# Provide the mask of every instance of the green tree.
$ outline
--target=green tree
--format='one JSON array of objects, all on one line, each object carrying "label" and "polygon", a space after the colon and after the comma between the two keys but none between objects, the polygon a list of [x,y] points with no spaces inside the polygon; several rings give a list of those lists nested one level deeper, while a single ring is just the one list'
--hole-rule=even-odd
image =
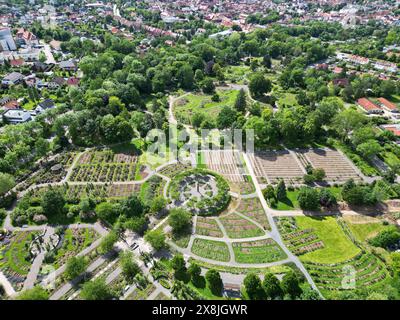
[{"label": "green tree", "polygon": [[183,209],[179,208],[175,208],[170,211],[169,215],[168,220],[169,225],[171,226],[174,233],[180,233],[186,231],[191,224],[191,218],[192,218],[191,214]]},{"label": "green tree", "polygon": [[43,213],[48,217],[56,215],[62,213],[64,208],[65,202],[65,200],[63,194],[59,191],[53,188],[49,188],[43,195],[41,199],[41,205],[43,209]]},{"label": "green tree", "polygon": [[67,279],[71,280],[74,279],[83,273],[86,269],[87,265],[87,261],[84,256],[78,257],[76,256],[72,256],[74,257],[69,258],[66,264],[65,274],[67,278]]},{"label": "green tree", "polygon": [[121,268],[124,275],[129,281],[132,281],[137,274],[141,273],[141,270],[137,263],[134,261],[134,257],[131,251],[122,251],[119,255]]},{"label": "green tree", "polygon": [[279,201],[283,200],[287,198],[286,186],[284,180],[279,180],[276,190],[276,196]]},{"label": "green tree", "polygon": [[9,174],[0,172],[0,195],[4,195],[16,185],[15,180],[13,176]]},{"label": "green tree", "polygon": [[291,298],[294,299],[300,296],[302,292],[302,290],[300,286],[298,277],[296,275],[293,271],[288,271],[290,272],[286,273],[281,282],[281,287],[283,291],[284,294],[290,295]]},{"label": "green tree", "polygon": [[191,263],[188,269],[188,272],[191,277],[193,283],[196,283],[198,279],[201,275],[201,269],[199,265],[197,263],[193,262],[194,263]]},{"label": "green tree", "polygon": [[370,160],[371,159],[379,153],[381,152],[382,148],[376,140],[369,140],[357,146],[356,150],[366,159]]},{"label": "green tree", "polygon": [[237,95],[234,106],[236,110],[237,111],[242,113],[245,112],[247,107],[246,94],[244,90],[245,89],[241,89]]},{"label": "green tree", "polygon": [[104,254],[112,250],[114,246],[114,245],[118,240],[119,239],[118,235],[115,231],[111,231],[110,233],[103,238],[100,244],[100,249],[103,254]]},{"label": "green tree", "polygon": [[243,283],[245,289],[248,296],[251,300],[259,300],[263,298],[263,293],[262,295],[263,290],[262,288],[261,281],[258,275],[254,273],[248,273],[244,279]]},{"label": "green tree", "polygon": [[297,200],[298,200],[300,208],[304,210],[318,210],[320,205],[319,200],[319,195],[317,190],[313,188],[309,187],[302,187],[299,192]]},{"label": "green tree", "polygon": [[220,275],[218,271],[211,269],[206,272],[205,277],[209,288],[214,295],[220,296],[222,292],[223,287],[223,283]]},{"label": "green tree", "polygon": [[98,204],[95,209],[96,214],[101,220],[109,222],[110,221],[115,217],[116,213],[116,212],[115,208],[113,204],[108,202],[103,202],[99,204]]},{"label": "green tree", "polygon": [[81,298],[85,300],[109,300],[113,297],[109,286],[106,284],[104,279],[100,277],[94,280],[86,282],[87,283],[83,284],[82,289],[80,293]]},{"label": "green tree", "polygon": [[35,286],[35,287],[31,289],[25,290],[18,295],[16,299],[19,300],[47,300],[49,299],[49,295],[48,293],[43,287],[39,286]]},{"label": "green tree", "polygon": [[217,117],[217,125],[219,129],[221,129],[230,128],[237,118],[237,112],[231,108],[227,106],[224,106],[221,110]]},{"label": "green tree", "polygon": [[270,273],[266,273],[264,277],[263,283],[263,287],[267,298],[271,299],[275,299],[279,298],[283,296],[283,292],[280,286],[280,284],[279,280],[274,274]]},{"label": "green tree", "polygon": [[270,92],[272,88],[272,85],[270,80],[265,77],[262,73],[256,73],[251,77],[249,85],[249,89],[252,95],[257,97]]},{"label": "green tree", "polygon": [[153,230],[147,232],[144,237],[147,242],[151,244],[152,247],[156,250],[160,250],[166,247],[166,241],[165,243],[166,238],[165,235],[162,230]]}]

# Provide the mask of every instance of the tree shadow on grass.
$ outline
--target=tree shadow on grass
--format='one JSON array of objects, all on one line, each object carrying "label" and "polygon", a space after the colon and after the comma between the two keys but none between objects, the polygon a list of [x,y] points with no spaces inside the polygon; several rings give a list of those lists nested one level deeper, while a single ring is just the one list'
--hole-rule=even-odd
[{"label": "tree shadow on grass", "polygon": [[286,198],[279,200],[279,201],[287,206],[294,208],[294,205],[292,201],[287,197]]}]

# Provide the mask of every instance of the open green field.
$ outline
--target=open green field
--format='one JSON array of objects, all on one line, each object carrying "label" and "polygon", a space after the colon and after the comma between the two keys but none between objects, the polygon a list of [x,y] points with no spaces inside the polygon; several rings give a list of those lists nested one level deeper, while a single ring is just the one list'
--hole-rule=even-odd
[{"label": "open green field", "polygon": [[179,99],[176,103],[174,107],[174,112],[177,119],[182,123],[191,124],[191,119],[193,114],[197,112],[205,114],[208,118],[206,119],[215,120],[223,106],[229,106],[233,107],[236,97],[238,93],[238,90],[216,90],[216,92],[220,98],[220,102],[215,102],[211,100],[212,95],[199,94],[195,94],[191,93]]},{"label": "open green field", "polygon": [[344,219],[351,231],[358,241],[363,242],[375,236],[382,231],[391,227],[388,225],[385,226],[381,221],[371,218],[369,223],[368,220],[360,221],[360,219],[355,219],[358,217],[345,217]]},{"label": "open green field", "polygon": [[336,263],[344,261],[353,257],[359,253],[360,249],[354,245],[341,228],[334,217],[296,217],[297,224],[300,230],[313,229],[315,233],[324,243],[324,248],[311,252],[305,254],[301,256],[301,260],[316,263]]},{"label": "open green field", "polygon": [[195,239],[191,250],[193,253],[201,257],[214,260],[228,262],[230,258],[229,250],[227,244],[224,242],[215,241],[202,239]]},{"label": "open green field", "polygon": [[245,81],[247,77],[251,72],[251,70],[249,66],[241,65],[237,66],[229,66],[226,68],[224,68],[224,72],[225,78],[228,81],[235,83],[241,84]]},{"label": "open green field", "polygon": [[272,239],[268,239],[264,240],[247,242],[239,242],[233,243],[233,249],[235,254],[235,258],[236,262],[241,263],[265,263],[282,260],[288,256],[284,253],[281,249]]}]

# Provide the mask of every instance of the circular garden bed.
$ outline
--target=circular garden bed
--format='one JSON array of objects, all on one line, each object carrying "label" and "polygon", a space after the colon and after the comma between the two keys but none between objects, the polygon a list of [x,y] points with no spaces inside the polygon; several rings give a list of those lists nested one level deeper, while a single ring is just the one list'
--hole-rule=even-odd
[{"label": "circular garden bed", "polygon": [[217,214],[226,209],[230,202],[229,187],[228,183],[220,176],[210,171],[202,169],[193,169],[191,170],[185,171],[175,176],[172,180],[169,187],[169,193],[172,200],[176,207],[182,207],[194,214],[207,215]]}]

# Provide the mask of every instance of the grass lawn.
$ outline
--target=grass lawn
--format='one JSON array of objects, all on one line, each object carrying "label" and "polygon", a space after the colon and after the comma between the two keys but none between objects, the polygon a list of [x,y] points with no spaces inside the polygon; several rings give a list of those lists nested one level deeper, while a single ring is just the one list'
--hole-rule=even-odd
[{"label": "grass lawn", "polygon": [[200,295],[208,300],[222,300],[224,299],[223,296],[218,296],[213,294],[206,284],[206,282],[203,276],[201,278],[200,284],[197,285],[199,286],[194,285],[192,281],[188,283],[188,286],[193,289],[200,294]]},{"label": "grass lawn", "polygon": [[182,98],[177,101],[174,107],[174,112],[178,121],[187,124],[191,124],[191,118],[194,113],[198,112],[202,113],[206,115],[208,119],[215,120],[223,106],[233,106],[237,95],[239,90],[216,90],[220,98],[220,102],[215,102],[211,100],[211,95],[199,94],[189,94]]},{"label": "grass lawn", "polygon": [[352,258],[361,251],[350,241],[336,221],[334,217],[296,217],[297,224],[300,230],[307,229],[314,229],[315,234],[322,240],[325,246],[324,248],[311,252],[305,254],[300,257],[300,260],[318,263],[337,263]]},{"label": "grass lawn", "polygon": [[33,101],[29,101],[29,102],[23,105],[22,108],[23,109],[28,110],[28,111],[32,110],[36,107],[37,103]]},{"label": "grass lawn", "polygon": [[278,210],[288,210],[299,209],[299,204],[297,200],[298,194],[299,194],[299,190],[297,189],[293,191],[287,191],[287,198],[281,201],[278,201],[276,208]]},{"label": "grass lawn", "polygon": [[380,232],[388,228],[390,228],[390,226],[386,226],[380,221],[371,221],[376,219],[370,218],[371,222],[365,221],[357,221],[355,218],[357,217],[345,217],[344,219],[352,232],[358,241],[363,242],[375,236]]},{"label": "grass lawn", "polygon": [[193,253],[201,257],[214,260],[228,262],[230,259],[230,255],[229,251],[228,246],[225,242],[216,241],[201,239],[195,239],[191,250]]}]

